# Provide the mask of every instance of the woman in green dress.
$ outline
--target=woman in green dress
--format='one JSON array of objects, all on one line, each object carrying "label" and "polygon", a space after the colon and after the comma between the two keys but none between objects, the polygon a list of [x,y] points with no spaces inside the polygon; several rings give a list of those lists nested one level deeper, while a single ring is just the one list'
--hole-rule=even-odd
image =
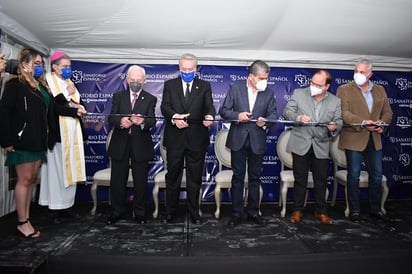
[{"label": "woman in green dress", "polygon": [[46,148],[52,149],[58,137],[59,128],[58,121],[59,115],[75,117],[84,115],[88,112],[82,107],[71,107],[67,104],[57,102],[51,93],[45,78],[43,56],[35,50],[29,49],[23,49],[19,54],[18,77],[12,78],[6,83],[3,95],[0,101],[0,127],[3,132],[0,136],[0,144],[7,152],[6,166],[16,168],[17,180],[15,187],[15,198],[18,220],[17,231],[26,238],[36,238],[40,236],[40,232],[34,229],[29,219],[32,190],[32,186],[38,175],[41,164],[46,160]]},{"label": "woman in green dress", "polygon": [[6,84],[0,103],[0,127],[3,132],[0,137],[0,144],[7,152],[6,166],[15,167],[17,177],[17,181],[15,187],[15,198],[18,220],[17,231],[23,236],[27,238],[36,238],[40,236],[40,232],[35,230],[30,221],[30,209],[32,190],[32,186],[37,177],[42,162],[46,160],[45,152],[47,148],[48,130],[48,123],[47,114],[51,99],[46,82],[42,76],[43,72],[43,58],[39,52],[31,49],[23,49],[19,54],[19,58],[18,76],[9,80]]}]

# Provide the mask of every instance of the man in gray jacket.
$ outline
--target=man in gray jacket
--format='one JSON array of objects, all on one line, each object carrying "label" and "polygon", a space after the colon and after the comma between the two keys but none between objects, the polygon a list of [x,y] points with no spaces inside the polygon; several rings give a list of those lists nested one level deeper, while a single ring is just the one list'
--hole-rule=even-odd
[{"label": "man in gray jacket", "polygon": [[[294,188],[294,210],[290,218],[290,222],[297,223],[301,221],[303,214],[305,195],[307,186],[309,169],[313,175],[315,191],[315,218],[326,224],[332,224],[332,219],[326,214],[326,203],[325,194],[327,182],[329,159],[329,146],[330,136],[334,136],[338,134],[342,127],[341,104],[340,99],[335,96],[328,91],[331,84],[332,78],[329,72],[325,70],[317,70],[311,78],[310,86],[302,89],[296,89],[286,106],[283,115],[288,120],[302,122],[302,125],[293,128],[287,146],[286,150],[292,153],[293,160]],[[312,122],[319,123],[316,127]]]}]

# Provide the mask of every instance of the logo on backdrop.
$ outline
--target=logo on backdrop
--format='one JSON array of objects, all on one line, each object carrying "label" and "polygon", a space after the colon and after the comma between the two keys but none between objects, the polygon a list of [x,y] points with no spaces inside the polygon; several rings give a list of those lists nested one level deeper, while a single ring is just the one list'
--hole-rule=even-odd
[{"label": "logo on backdrop", "polygon": [[399,161],[404,167],[405,165],[405,167],[410,165],[410,155],[405,153],[403,153],[399,155]]},{"label": "logo on backdrop", "polygon": [[83,71],[79,70],[73,70],[72,73],[72,81],[77,84],[82,83],[86,81],[100,81],[105,79],[106,78],[106,74],[98,73],[84,73]]},{"label": "logo on backdrop", "polygon": [[411,126],[411,122],[409,118],[404,116],[399,116],[401,117],[397,117],[396,126],[397,126],[403,129],[408,128]]},{"label": "logo on backdrop", "polygon": [[71,78],[74,83],[79,84],[77,83],[82,83],[83,73],[82,71],[75,70],[72,72],[72,76]]},{"label": "logo on backdrop", "polygon": [[310,80],[310,79],[307,75],[301,74],[295,74],[295,80],[294,80],[298,85],[300,87],[305,87],[309,86]]},{"label": "logo on backdrop", "polygon": [[126,73],[119,73],[119,78],[123,80],[126,78]]},{"label": "logo on backdrop", "polygon": [[403,91],[408,89],[411,88],[412,88],[412,81],[408,81],[408,79],[404,78],[396,78],[395,84],[399,89],[399,90]]}]

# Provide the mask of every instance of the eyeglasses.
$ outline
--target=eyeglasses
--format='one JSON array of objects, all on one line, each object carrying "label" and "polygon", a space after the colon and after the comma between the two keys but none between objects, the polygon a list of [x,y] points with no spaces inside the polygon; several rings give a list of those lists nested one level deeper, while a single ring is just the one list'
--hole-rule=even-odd
[{"label": "eyeglasses", "polygon": [[310,81],[310,83],[311,85],[316,87],[318,88],[322,88],[326,85],[322,85],[312,82],[314,81]]},{"label": "eyeglasses", "polygon": [[38,66],[42,66],[45,64],[43,62],[37,61],[33,63],[35,64],[34,65]]}]

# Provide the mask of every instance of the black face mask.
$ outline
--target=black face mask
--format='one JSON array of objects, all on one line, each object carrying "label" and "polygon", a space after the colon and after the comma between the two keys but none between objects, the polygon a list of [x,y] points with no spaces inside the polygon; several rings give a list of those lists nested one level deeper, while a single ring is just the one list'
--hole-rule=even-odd
[{"label": "black face mask", "polygon": [[129,85],[130,89],[134,92],[137,92],[141,90],[142,86],[142,84],[138,82],[130,82]]}]

